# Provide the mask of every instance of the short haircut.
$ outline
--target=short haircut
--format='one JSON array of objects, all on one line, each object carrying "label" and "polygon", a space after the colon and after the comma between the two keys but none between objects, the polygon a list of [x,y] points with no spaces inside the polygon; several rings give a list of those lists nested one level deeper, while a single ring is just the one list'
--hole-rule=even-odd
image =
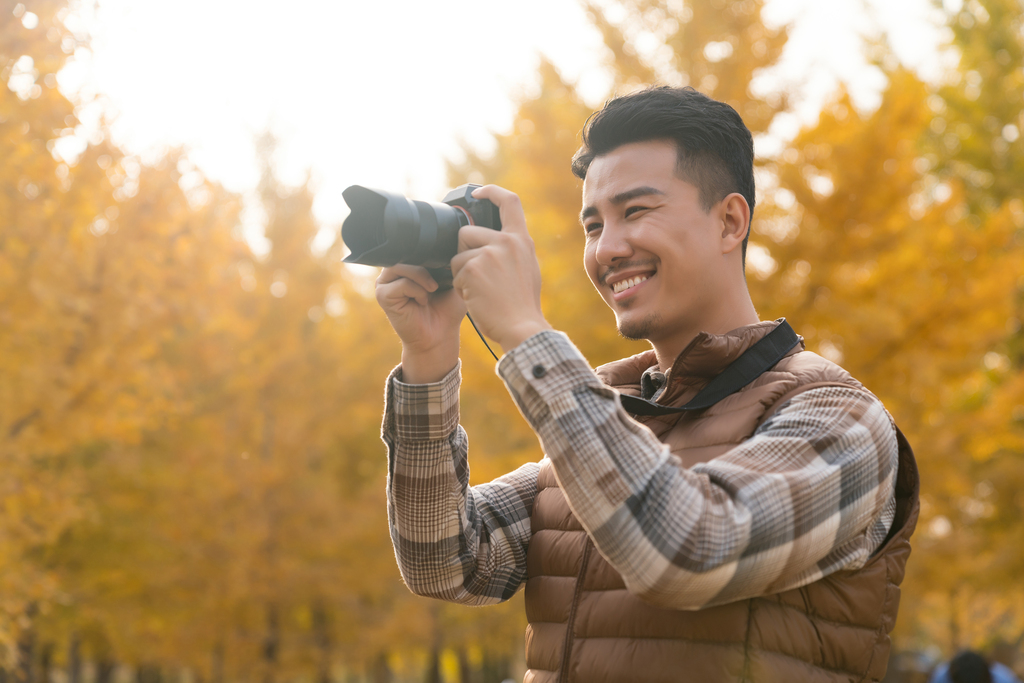
[{"label": "short haircut", "polygon": [[[755,204],[755,188],[753,170],[753,136],[737,112],[729,105],[715,100],[690,87],[674,88],[664,86],[651,88],[610,100],[587,120],[582,132],[582,145],[572,159],[572,171],[579,179],[584,179],[593,160],[626,144],[659,140],[675,141],[678,153],[677,176],[698,188],[702,209],[706,212],[730,193],[737,192],[746,200],[752,217]],[[742,253],[745,260],[750,224],[742,245]]]},{"label": "short haircut", "polygon": [[988,663],[980,654],[969,650],[965,650],[956,655],[951,661],[949,667],[949,675],[954,683],[991,683],[992,678]]}]

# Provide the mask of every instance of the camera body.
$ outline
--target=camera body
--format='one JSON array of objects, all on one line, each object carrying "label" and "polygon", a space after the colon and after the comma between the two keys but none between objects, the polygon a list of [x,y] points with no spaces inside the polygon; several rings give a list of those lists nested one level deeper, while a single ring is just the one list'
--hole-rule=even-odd
[{"label": "camera body", "polygon": [[392,266],[400,263],[424,266],[442,289],[451,287],[452,276],[449,263],[458,251],[458,231],[465,225],[476,225],[501,230],[499,210],[491,201],[473,198],[472,193],[480,185],[466,184],[449,191],[441,203],[411,200],[399,194],[355,185],[348,187],[342,194],[351,211],[342,226],[342,239],[351,252],[342,262],[379,266]]},{"label": "camera body", "polygon": [[449,191],[441,201],[446,205],[463,209],[471,218],[471,224],[498,230],[501,229],[500,213],[498,207],[489,200],[473,198],[472,193],[481,186],[476,184],[465,184]]}]

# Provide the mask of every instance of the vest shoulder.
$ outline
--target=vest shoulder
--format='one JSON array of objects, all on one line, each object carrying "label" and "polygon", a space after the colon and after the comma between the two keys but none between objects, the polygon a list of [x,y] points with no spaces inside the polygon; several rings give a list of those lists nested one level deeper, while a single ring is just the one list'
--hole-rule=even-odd
[{"label": "vest shoulder", "polygon": [[627,385],[639,384],[640,378],[645,371],[657,363],[657,356],[652,349],[635,355],[598,366],[594,371],[606,385],[616,387]]},{"label": "vest shoulder", "polygon": [[784,372],[793,375],[800,385],[819,383],[836,383],[845,384],[861,390],[865,387],[847,371],[837,364],[813,352],[803,350],[785,357],[773,368],[773,372]]}]

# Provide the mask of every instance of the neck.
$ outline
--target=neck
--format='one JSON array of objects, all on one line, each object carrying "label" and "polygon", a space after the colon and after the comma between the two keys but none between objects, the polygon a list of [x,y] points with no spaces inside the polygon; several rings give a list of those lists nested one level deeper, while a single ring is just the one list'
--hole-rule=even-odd
[{"label": "neck", "polygon": [[759,323],[760,319],[745,287],[740,294],[717,302],[691,321],[687,321],[672,333],[661,338],[649,340],[656,354],[660,370],[667,373],[679,355],[693,340],[700,333],[723,334],[744,326]]}]

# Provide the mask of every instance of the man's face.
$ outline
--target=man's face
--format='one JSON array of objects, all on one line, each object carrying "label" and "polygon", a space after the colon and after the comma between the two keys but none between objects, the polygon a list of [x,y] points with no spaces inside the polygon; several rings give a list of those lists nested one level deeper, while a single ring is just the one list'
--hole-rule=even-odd
[{"label": "man's face", "polygon": [[715,294],[725,265],[721,246],[722,228],[717,206],[707,213],[701,207],[698,188],[676,176],[677,148],[670,140],[626,144],[592,161],[584,183],[582,223],[586,232],[585,268],[593,284],[615,314],[620,334],[630,339],[647,339],[654,343],[686,334],[699,327],[715,303]]}]

